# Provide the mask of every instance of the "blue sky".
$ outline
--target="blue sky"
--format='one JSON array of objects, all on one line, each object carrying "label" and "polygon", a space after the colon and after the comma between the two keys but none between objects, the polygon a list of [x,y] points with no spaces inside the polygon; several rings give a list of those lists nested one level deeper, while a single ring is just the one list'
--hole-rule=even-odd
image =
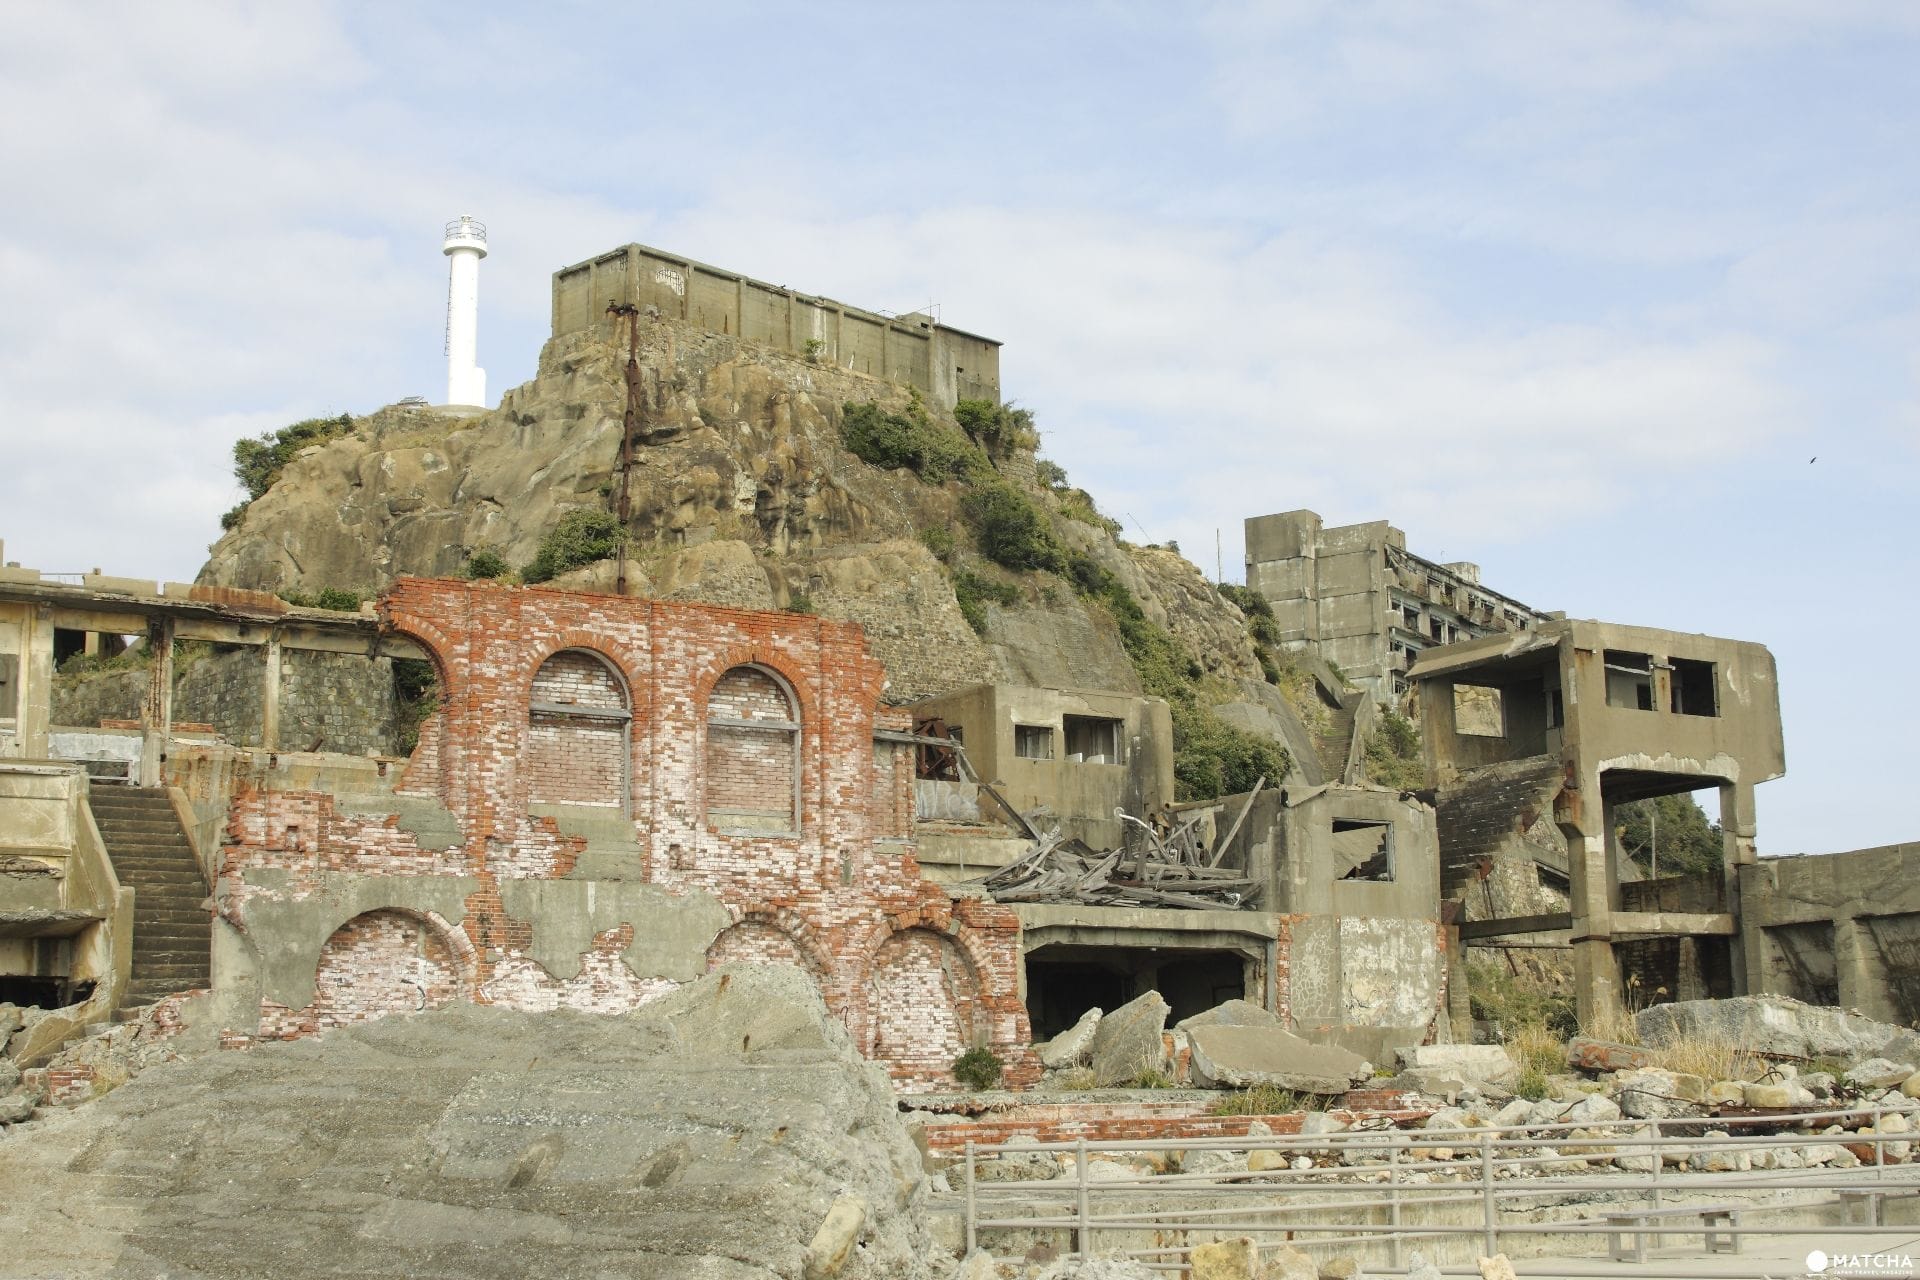
[{"label": "blue sky", "polygon": [[485,6],[445,7],[16,4],[0,52],[0,533],[11,561],[189,579],[235,498],[227,455],[234,438],[320,412],[368,409],[443,387],[441,224],[465,211],[489,222],[494,252],[482,268],[481,356],[493,394],[530,377],[547,327],[550,271],[636,238],[773,281],[892,311],[936,302],[948,323],[1004,339],[1004,390],[1037,413],[1048,452],[1139,537],[1174,540],[1211,571],[1216,531],[1236,579],[1243,517],[1306,506],[1335,522],[1392,518],[1421,555],[1479,561],[1490,585],[1545,609],[1764,641],[1780,659],[1790,775],[1759,792],[1760,844],[1769,852],[1825,851],[1920,837],[1909,735],[1920,710],[1901,637],[1920,624],[1914,539],[1920,476],[1920,75],[1920,9],[1897,3],[1480,3]]}]

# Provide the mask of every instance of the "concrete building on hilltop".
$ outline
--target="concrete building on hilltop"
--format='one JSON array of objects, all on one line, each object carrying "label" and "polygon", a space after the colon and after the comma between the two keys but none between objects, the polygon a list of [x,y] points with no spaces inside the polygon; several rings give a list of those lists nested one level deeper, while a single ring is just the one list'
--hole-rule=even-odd
[{"label": "concrete building on hilltop", "polygon": [[1398,710],[1411,688],[1407,671],[1428,648],[1524,629],[1551,617],[1481,584],[1478,566],[1468,562],[1436,563],[1407,551],[1405,534],[1384,520],[1327,529],[1317,512],[1299,510],[1245,520],[1246,584],[1270,602],[1284,646],[1309,650],[1333,665],[1380,706]]}]

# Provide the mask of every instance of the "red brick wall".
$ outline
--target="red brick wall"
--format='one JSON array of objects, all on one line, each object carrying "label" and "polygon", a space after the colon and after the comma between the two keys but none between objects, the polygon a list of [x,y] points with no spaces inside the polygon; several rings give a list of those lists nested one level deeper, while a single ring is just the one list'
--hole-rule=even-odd
[{"label": "red brick wall", "polygon": [[[1019,923],[1009,907],[951,896],[921,876],[911,844],[874,838],[911,834],[911,754],[875,749],[874,728],[907,729],[903,713],[876,708],[886,678],[857,627],[810,617],[491,584],[406,579],[381,602],[384,622],[432,650],[444,699],[404,777],[406,791],[435,796],[458,821],[464,843],[445,851],[422,850],[394,817],[343,815],[320,793],[252,792],[235,799],[218,895],[222,916],[244,931],[254,899],[325,896],[325,876],[469,876],[478,881],[458,928],[444,934],[458,995],[525,1008],[628,1009],[671,988],[669,980],[633,974],[620,954],[644,919],[596,936],[575,978],[556,978],[531,959],[535,921],[508,916],[499,887],[507,879],[567,876],[583,845],[526,809],[543,798],[596,796],[625,804],[641,853],[623,874],[675,893],[710,892],[740,922],[712,942],[710,963],[740,956],[798,962],[815,974],[824,997],[861,1046],[878,1045],[903,1088],[951,1088],[951,1059],[977,1040],[1003,1056],[1013,1085],[1038,1079],[1020,987]],[[355,983],[331,978],[312,1010],[263,1009],[263,1034],[299,1034],[334,1018],[419,1003],[395,992],[398,974],[414,974],[429,957],[431,929],[404,945],[396,932],[382,946],[341,944]],[[606,739],[575,755],[559,751],[529,710],[550,689],[578,699],[623,696],[633,717],[609,764]],[[711,716],[767,722],[757,735],[773,755],[732,777],[740,745],[714,736]],[[780,832],[740,833],[708,812],[716,797],[779,816]],[[772,725],[798,722],[797,740]],[[265,867],[285,874],[247,877]]]}]

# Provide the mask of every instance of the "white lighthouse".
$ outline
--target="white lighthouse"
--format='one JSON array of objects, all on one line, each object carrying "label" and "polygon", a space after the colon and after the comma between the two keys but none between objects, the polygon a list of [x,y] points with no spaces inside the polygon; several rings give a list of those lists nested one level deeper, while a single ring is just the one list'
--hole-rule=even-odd
[{"label": "white lighthouse", "polygon": [[477,302],[479,261],[487,255],[486,225],[470,216],[464,215],[446,225],[443,252],[450,260],[445,350],[448,360],[447,404],[486,407],[485,372],[477,366]]}]

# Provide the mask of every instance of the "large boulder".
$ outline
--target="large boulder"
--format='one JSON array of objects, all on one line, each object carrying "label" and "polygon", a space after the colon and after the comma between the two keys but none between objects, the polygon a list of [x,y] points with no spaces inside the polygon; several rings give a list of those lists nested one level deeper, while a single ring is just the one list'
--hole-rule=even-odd
[{"label": "large boulder", "polygon": [[883,1069],[862,1060],[797,968],[727,967],[630,1014],[613,1016],[461,1006],[331,1030],[308,1040],[203,1054],[152,1067],[101,1099],[46,1117],[8,1137],[0,1171],[0,1252],[10,1273],[75,1277],[177,1275],[557,1277],[666,1274],[696,1280],[787,1280],[804,1275],[850,1280],[927,1277],[923,1174]]},{"label": "large boulder", "polygon": [[1095,1035],[1103,1016],[1102,1010],[1096,1007],[1088,1010],[1069,1028],[1047,1041],[1034,1047],[1045,1069],[1056,1070],[1079,1066],[1085,1063],[1093,1045]]},{"label": "large boulder", "polygon": [[1463,1081],[1469,1084],[1509,1086],[1518,1078],[1518,1069],[1504,1047],[1496,1045],[1437,1044],[1404,1047],[1396,1051],[1405,1071],[1429,1074]]},{"label": "large boulder", "polygon": [[1765,1056],[1808,1059],[1824,1057],[1852,1061],[1876,1057],[1908,1062],[1920,1061],[1920,1033],[1831,1007],[1808,1005],[1784,996],[1767,995],[1656,1004],[1635,1015],[1637,1035],[1646,1044],[1665,1045],[1692,1038],[1731,1043]]},{"label": "large boulder", "polygon": [[1245,1026],[1218,1024],[1188,1028],[1191,1053],[1190,1070],[1193,1082],[1204,1087],[1227,1088],[1276,1087],[1307,1093],[1336,1095],[1372,1078],[1373,1066],[1358,1055],[1336,1046],[1315,1044],[1276,1026]]},{"label": "large boulder", "polygon": [[1240,1026],[1284,1026],[1284,1021],[1280,1016],[1257,1005],[1240,999],[1233,999],[1182,1020],[1174,1025],[1176,1030],[1187,1031],[1199,1026],[1229,1025]]},{"label": "large boulder", "polygon": [[1107,1087],[1126,1084],[1149,1072],[1165,1072],[1168,1064],[1163,1032],[1169,1007],[1158,991],[1150,991],[1102,1017],[1094,1033],[1087,1058],[1098,1087]]}]

